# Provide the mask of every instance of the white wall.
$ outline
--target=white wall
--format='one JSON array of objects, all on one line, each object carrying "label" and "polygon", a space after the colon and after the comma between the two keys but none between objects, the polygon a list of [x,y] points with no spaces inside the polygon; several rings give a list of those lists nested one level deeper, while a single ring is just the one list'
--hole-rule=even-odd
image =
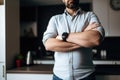
[{"label": "white wall", "polygon": [[97,15],[105,29],[105,31],[106,33],[104,34],[108,35],[109,33],[109,22],[108,18],[109,20],[108,15],[108,0],[93,0],[93,10]]},{"label": "white wall", "polygon": [[120,11],[116,11],[112,10],[112,8],[110,6],[110,0],[93,0],[93,11],[96,13],[100,20],[105,29],[106,33],[106,36],[120,36],[120,31],[119,33],[120,27],[119,28],[120,25]]},{"label": "white wall", "polygon": [[108,14],[109,18],[109,22],[110,32],[109,32],[111,36],[120,36],[120,10],[118,11],[114,11],[116,10],[111,9],[110,5],[108,8],[109,10],[109,16]]}]

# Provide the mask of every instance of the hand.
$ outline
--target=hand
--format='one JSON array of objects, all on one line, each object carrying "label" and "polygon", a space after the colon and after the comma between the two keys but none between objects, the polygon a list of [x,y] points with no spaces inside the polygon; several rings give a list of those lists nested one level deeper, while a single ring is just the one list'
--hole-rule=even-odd
[{"label": "hand", "polygon": [[98,23],[94,22],[93,22],[87,26],[83,31],[91,30],[95,30],[99,25]]},{"label": "hand", "polygon": [[57,39],[62,40],[62,37],[58,35],[56,38]]}]

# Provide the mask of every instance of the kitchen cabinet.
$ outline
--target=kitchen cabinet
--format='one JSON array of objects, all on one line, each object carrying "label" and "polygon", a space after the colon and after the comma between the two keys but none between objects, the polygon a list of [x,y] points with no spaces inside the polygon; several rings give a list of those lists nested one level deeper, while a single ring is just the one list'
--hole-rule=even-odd
[{"label": "kitchen cabinet", "polygon": [[37,36],[38,38],[37,30],[38,32],[37,27],[37,7],[35,6],[21,6],[20,4],[20,53],[24,54],[22,55],[27,55],[25,54],[29,51],[35,51],[35,53],[38,47],[38,40]]},{"label": "kitchen cabinet", "polygon": [[120,80],[120,75],[97,75],[96,78],[96,80]]},{"label": "kitchen cabinet", "polygon": [[8,73],[7,76],[7,80],[52,80],[52,74],[30,74],[16,73],[17,74],[13,73]]},{"label": "kitchen cabinet", "polygon": [[5,0],[5,29],[6,27],[5,31],[6,35],[5,33],[5,39],[6,43],[5,52],[6,53],[5,56],[6,54],[5,58],[6,62],[5,60],[6,65],[6,69],[8,69],[14,67],[15,65],[14,60],[15,62],[15,57],[19,52],[20,54],[19,48],[20,50],[19,45],[20,31],[19,27],[20,29],[19,16],[19,0]]},{"label": "kitchen cabinet", "polygon": [[[120,80],[120,67],[119,63],[116,62],[116,65],[115,62],[112,62],[112,64],[106,64],[108,63],[102,64],[96,64],[96,80]],[[109,63],[112,61],[107,62]],[[105,61],[105,60],[104,59],[104,61]]]},{"label": "kitchen cabinet", "polygon": [[0,80],[5,80],[5,6],[4,5],[0,5]]},{"label": "kitchen cabinet", "polygon": [[19,33],[18,29],[19,25],[18,21],[20,20],[18,19],[19,13],[19,8],[17,2],[20,2],[17,0],[3,0],[4,3],[1,5],[0,6],[0,80],[6,80],[6,66],[10,66],[11,67],[13,65],[14,55],[15,54],[18,52],[19,52],[19,47],[18,42],[19,36],[18,32]]},{"label": "kitchen cabinet", "polygon": [[5,70],[5,64],[1,62],[0,63],[0,80],[5,80],[6,75]]},{"label": "kitchen cabinet", "polygon": [[[15,74],[9,73],[7,75],[7,80],[52,80],[52,74],[22,74],[24,73],[19,74],[15,73],[17,74],[13,73]],[[96,75],[96,80],[120,80],[120,76],[118,75]]]},{"label": "kitchen cabinet", "polygon": [[5,6],[4,5],[0,5],[0,62],[5,62]]},{"label": "kitchen cabinet", "polygon": [[7,80],[52,80],[52,74],[53,76],[52,68],[53,70],[53,65],[47,64],[38,64],[40,65],[35,65],[20,67],[8,70],[7,71]]},{"label": "kitchen cabinet", "polygon": [[0,5],[4,4],[3,3],[3,0],[0,0]]},{"label": "kitchen cabinet", "polygon": [[120,11],[116,11],[111,8],[110,4],[110,0],[93,0],[93,11],[96,13],[102,24],[105,29],[106,36],[120,36],[120,30],[119,32],[120,29],[119,24],[120,26],[119,20],[120,22]]},{"label": "kitchen cabinet", "polygon": [[36,18],[37,12],[36,14],[37,8],[33,6],[29,7],[31,6],[21,6],[20,9],[20,21],[24,22],[23,21],[25,22],[36,21],[36,20],[37,16]]}]

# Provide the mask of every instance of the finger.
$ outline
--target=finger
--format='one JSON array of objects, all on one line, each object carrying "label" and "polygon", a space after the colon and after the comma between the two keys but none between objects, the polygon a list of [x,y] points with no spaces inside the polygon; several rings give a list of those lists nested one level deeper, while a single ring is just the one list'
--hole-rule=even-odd
[{"label": "finger", "polygon": [[93,23],[89,23],[91,24],[95,24],[97,22],[91,22]]},{"label": "finger", "polygon": [[94,25],[98,26],[100,24],[96,22],[92,22],[91,25],[93,24]]},{"label": "finger", "polygon": [[95,23],[95,26],[99,26],[99,24],[97,23]]}]

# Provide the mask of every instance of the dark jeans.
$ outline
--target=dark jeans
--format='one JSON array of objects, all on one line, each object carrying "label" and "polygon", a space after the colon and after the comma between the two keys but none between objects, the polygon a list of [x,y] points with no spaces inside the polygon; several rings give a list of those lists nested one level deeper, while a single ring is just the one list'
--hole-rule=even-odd
[{"label": "dark jeans", "polygon": [[54,74],[53,75],[53,80],[63,80],[61,79]]},{"label": "dark jeans", "polygon": [[[92,73],[92,74],[85,78],[79,80],[96,80],[95,75],[95,73]],[[54,74],[53,75],[53,80],[63,80],[61,79]]]}]

